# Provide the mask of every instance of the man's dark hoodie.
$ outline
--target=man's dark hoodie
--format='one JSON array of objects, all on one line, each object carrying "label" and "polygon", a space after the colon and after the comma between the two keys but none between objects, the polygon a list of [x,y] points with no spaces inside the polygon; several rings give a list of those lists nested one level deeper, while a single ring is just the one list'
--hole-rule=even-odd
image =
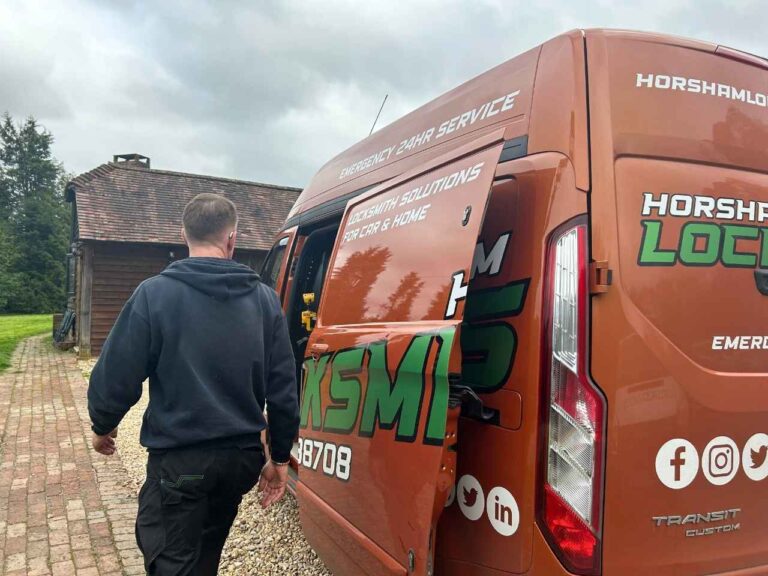
[{"label": "man's dark hoodie", "polygon": [[295,365],[285,320],[276,293],[260,281],[258,275],[249,268],[230,260],[211,258],[188,258],[171,264],[161,274],[143,282],[125,305],[105,344],[91,377],[88,392],[88,405],[94,433],[104,435],[116,428],[125,414],[141,397],[143,380],[149,378],[149,405],[144,415],[140,438],[143,445],[152,451],[197,445],[212,445],[250,447],[260,444],[260,432],[266,428],[265,403],[268,408],[272,459],[287,462],[298,427],[298,408]]}]

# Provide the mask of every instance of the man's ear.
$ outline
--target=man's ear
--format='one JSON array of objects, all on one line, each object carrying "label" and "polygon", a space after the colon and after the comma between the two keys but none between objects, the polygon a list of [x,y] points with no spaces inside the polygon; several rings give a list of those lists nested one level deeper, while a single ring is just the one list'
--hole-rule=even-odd
[{"label": "man's ear", "polygon": [[185,231],[183,225],[181,228],[181,236],[184,243],[185,244],[188,246],[188,242],[187,240]]},{"label": "man's ear", "polygon": [[233,256],[237,237],[237,231],[232,231],[229,236],[227,242],[227,248],[230,258]]}]

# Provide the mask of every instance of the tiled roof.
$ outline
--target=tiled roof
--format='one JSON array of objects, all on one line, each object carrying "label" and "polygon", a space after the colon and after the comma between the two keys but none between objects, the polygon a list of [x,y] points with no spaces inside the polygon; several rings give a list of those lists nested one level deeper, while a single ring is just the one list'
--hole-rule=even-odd
[{"label": "tiled roof", "polygon": [[199,175],[150,169],[133,162],[113,162],[102,165],[71,180],[67,187],[67,201],[76,200],[79,239],[147,243],[181,244],[180,232],[182,212],[187,202],[197,194],[205,192],[221,194],[234,202],[238,210],[239,220],[237,246],[243,249],[269,249],[272,243],[273,236],[283,223],[291,207],[300,193],[300,189]]}]

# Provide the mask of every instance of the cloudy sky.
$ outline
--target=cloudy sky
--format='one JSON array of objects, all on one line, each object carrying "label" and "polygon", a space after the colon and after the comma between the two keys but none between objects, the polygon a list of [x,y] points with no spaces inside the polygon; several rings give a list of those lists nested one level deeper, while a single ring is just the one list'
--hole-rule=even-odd
[{"label": "cloudy sky", "polygon": [[0,0],[0,110],[19,118],[32,114],[55,135],[54,153],[70,172],[82,172],[109,160],[114,153],[138,152],[151,157],[153,167],[304,187],[323,162],[367,135],[384,94],[390,94],[379,123],[379,128],[469,78],[566,30],[582,27],[614,27],[666,32],[710,41],[768,56],[768,0],[651,0],[624,2],[609,0],[401,0],[317,1],[303,0],[68,1]]}]

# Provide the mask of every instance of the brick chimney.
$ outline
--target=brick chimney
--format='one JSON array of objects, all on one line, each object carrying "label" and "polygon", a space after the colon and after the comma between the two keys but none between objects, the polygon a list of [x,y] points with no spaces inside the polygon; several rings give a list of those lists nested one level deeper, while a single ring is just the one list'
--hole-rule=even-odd
[{"label": "brick chimney", "polygon": [[136,153],[131,153],[129,154],[121,154],[113,156],[113,163],[121,164],[139,168],[150,169],[150,158]]}]

